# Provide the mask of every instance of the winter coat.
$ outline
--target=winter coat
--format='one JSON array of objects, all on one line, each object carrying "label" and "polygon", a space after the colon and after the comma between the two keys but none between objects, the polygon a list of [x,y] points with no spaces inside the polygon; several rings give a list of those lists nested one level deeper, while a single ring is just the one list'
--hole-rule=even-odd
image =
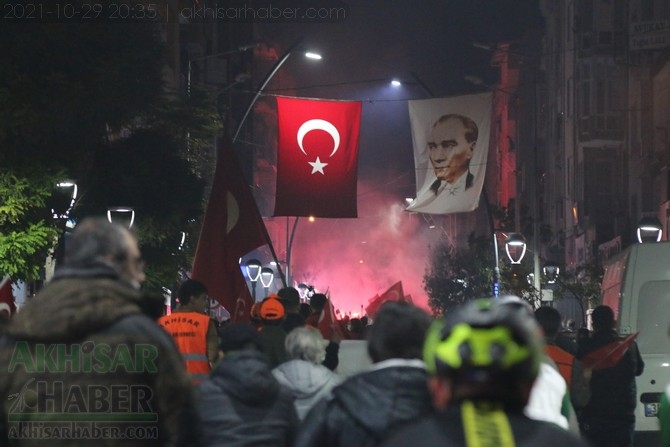
[{"label": "winter coat", "polygon": [[[114,271],[104,266],[93,266],[88,268],[60,270],[51,282],[14,317],[7,330],[14,343],[0,355],[0,388],[2,403],[1,425],[10,417],[10,422],[4,428],[12,446],[89,446],[94,438],[95,446],[199,446],[199,426],[192,387],[182,359],[171,338],[155,321],[163,307],[163,297],[147,297],[119,280]],[[18,439],[23,433],[12,420],[29,420],[28,439]],[[49,415],[56,420],[43,422],[39,419]],[[107,435],[96,430],[107,429]],[[119,414],[126,422],[118,422]]]},{"label": "winter coat", "polygon": [[[433,414],[407,425],[391,434],[390,438],[380,444],[385,447],[404,447],[408,446],[437,447],[459,447],[467,445],[498,446],[511,445],[519,447],[589,447],[588,443],[577,435],[546,421],[533,420],[518,412],[505,412],[489,402],[482,404],[466,401],[459,405],[452,405],[444,411]],[[478,437],[478,443],[466,439],[465,426],[469,426],[468,435]],[[471,404],[478,410],[471,412],[462,408]],[[467,417],[463,415],[464,411],[470,412]]]},{"label": "winter coat", "polygon": [[280,385],[271,372],[266,356],[255,350],[241,350],[228,352],[214,369],[210,377],[196,387],[199,412],[203,421],[205,445],[233,447],[246,446],[291,446],[296,434],[299,421],[296,414],[293,397],[290,390]]},{"label": "winter coat", "polygon": [[263,324],[259,332],[261,342],[263,347],[263,351],[267,357],[271,368],[273,368],[288,360],[288,356],[285,347],[286,332],[279,326],[272,323],[268,324]]},{"label": "winter coat", "polygon": [[331,397],[320,402],[310,410],[299,432],[295,447],[323,447],[330,446],[349,447],[353,446],[360,447],[377,445],[391,430],[417,418],[432,412],[431,398],[427,386],[427,374],[420,360],[407,360],[393,359],[375,364],[372,370],[353,376],[333,389]]},{"label": "winter coat", "polygon": [[325,397],[329,396],[333,387],[341,383],[341,378],[324,366],[313,363],[305,360],[295,359],[284,363],[275,368],[272,372],[279,382],[281,384],[291,389],[295,398],[295,405],[298,416],[300,420],[304,419],[308,411],[318,402]]},{"label": "winter coat", "polygon": [[[636,343],[633,343],[617,364],[612,367],[592,371],[590,382],[591,398],[581,414],[583,418],[590,421],[600,419],[631,424],[635,422],[635,412],[637,395],[635,377],[641,375],[644,367],[644,363],[641,357]],[[618,336],[615,330],[595,331],[591,337],[581,343],[578,354],[579,358],[617,340]]]}]

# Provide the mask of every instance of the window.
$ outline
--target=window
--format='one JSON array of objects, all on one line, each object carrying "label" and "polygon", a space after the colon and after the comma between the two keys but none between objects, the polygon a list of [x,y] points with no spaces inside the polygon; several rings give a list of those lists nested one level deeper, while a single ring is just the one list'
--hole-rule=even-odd
[{"label": "window", "polygon": [[641,352],[652,354],[662,354],[670,352],[670,339],[667,335],[668,324],[667,317],[670,313],[670,281],[651,281],[646,283],[640,288],[637,306],[638,317],[636,330],[640,332],[636,341]]}]

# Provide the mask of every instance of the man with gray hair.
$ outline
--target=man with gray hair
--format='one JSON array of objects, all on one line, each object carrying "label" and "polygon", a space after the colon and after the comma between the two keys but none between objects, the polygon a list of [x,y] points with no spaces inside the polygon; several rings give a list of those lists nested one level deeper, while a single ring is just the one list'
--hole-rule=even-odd
[{"label": "man with gray hair", "polygon": [[33,445],[84,446],[100,438],[108,446],[162,446],[199,445],[199,425],[189,378],[177,349],[170,337],[155,321],[163,309],[163,296],[146,296],[138,290],[145,277],[137,238],[125,228],[101,218],[87,218],[77,225],[66,247],[64,265],[58,268],[51,282],[24,306],[7,328],[12,341],[11,346],[0,354],[0,394],[1,402],[0,435],[17,446]]}]

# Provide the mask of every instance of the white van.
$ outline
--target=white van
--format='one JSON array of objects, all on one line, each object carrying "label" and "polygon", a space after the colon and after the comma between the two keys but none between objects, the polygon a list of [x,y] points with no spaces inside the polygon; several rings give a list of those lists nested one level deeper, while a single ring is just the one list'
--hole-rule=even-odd
[{"label": "white van", "polygon": [[659,398],[670,381],[670,339],[668,330],[670,326],[670,242],[633,244],[606,263],[603,280],[601,285],[602,303],[613,309],[617,320],[617,328],[620,335],[624,335],[640,332],[636,341],[645,364],[644,373],[637,379],[636,438],[657,437],[659,428],[657,414]]}]

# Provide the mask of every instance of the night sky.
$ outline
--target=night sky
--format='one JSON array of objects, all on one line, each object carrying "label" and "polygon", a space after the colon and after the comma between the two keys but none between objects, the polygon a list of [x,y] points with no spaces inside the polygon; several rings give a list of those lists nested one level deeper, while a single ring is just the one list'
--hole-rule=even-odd
[{"label": "night sky", "polygon": [[[519,37],[528,29],[542,25],[536,0],[423,0],[419,2],[384,0],[350,0],[348,18],[328,23],[292,23],[288,21],[257,26],[262,40],[279,43],[284,50],[299,38],[303,38],[303,46],[323,54],[323,60],[313,63],[294,56],[282,68],[293,78],[296,88],[289,93],[278,91],[273,93],[310,98],[364,100],[359,153],[359,219],[322,219],[313,224],[301,223],[293,247],[293,273],[297,281],[312,283],[322,290],[329,290],[336,307],[345,312],[357,312],[376,293],[382,292],[401,279],[406,292],[424,306],[427,298],[421,284],[431,248],[440,240],[439,232],[428,230],[422,215],[411,215],[403,211],[403,197],[414,196],[414,171],[407,99],[452,96],[482,91],[464,80],[465,75],[479,76],[488,84],[496,83],[496,70],[489,65],[491,53],[471,46],[473,41],[490,44]],[[400,88],[389,86],[390,78],[398,78],[409,83]],[[411,74],[416,75],[426,88],[419,85]]]}]

